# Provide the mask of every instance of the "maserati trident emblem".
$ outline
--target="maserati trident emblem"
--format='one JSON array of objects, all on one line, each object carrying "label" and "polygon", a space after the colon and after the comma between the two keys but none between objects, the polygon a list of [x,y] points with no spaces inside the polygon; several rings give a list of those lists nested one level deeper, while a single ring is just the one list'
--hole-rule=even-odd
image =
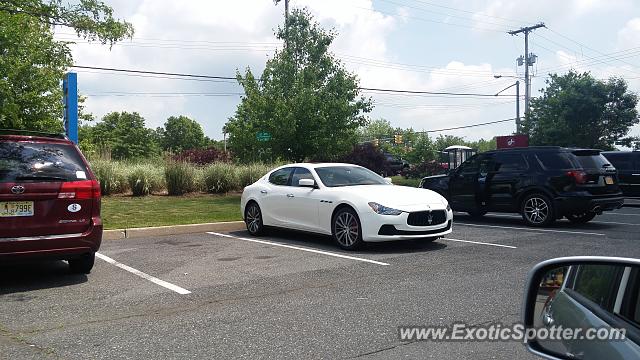
[{"label": "maserati trident emblem", "polygon": [[433,217],[431,212],[429,212],[427,217],[427,221],[430,226],[433,222]]},{"label": "maserati trident emblem", "polygon": [[24,186],[20,185],[16,185],[11,188],[11,192],[14,194],[20,194],[24,193],[25,189]]}]

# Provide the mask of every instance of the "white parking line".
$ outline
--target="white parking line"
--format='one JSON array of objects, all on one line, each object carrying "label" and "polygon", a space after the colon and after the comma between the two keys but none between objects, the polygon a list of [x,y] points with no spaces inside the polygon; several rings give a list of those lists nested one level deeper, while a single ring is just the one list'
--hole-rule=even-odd
[{"label": "white parking line", "polygon": [[154,277],[131,267],[121,263],[105,255],[98,253],[94,254],[99,258],[126,271],[130,272],[142,278],[173,291],[178,293],[182,295],[190,294],[191,292],[185,289],[160,279]]},{"label": "white parking line", "polygon": [[261,240],[239,237],[226,234],[219,233],[213,232],[207,232],[207,234],[223,237],[246,241],[263,244],[282,247],[292,249],[310,252],[324,255],[347,259],[370,263],[378,265],[388,266],[390,264],[378,261],[362,258],[351,256],[325,251],[318,250],[310,248],[289,245],[276,242]]},{"label": "white parking line", "polygon": [[521,227],[501,226],[493,225],[475,224],[456,222],[455,221],[454,225],[459,225],[477,227],[501,228],[506,229],[513,229],[526,231],[537,232],[548,232],[563,233],[585,235],[604,236],[606,235],[601,233],[585,232],[572,231],[564,230],[542,229],[527,228]]},{"label": "white parking line", "polygon": [[602,215],[618,216],[616,215],[629,216],[640,216],[640,214],[623,213],[617,212],[612,212],[610,213],[606,213]]},{"label": "white parking line", "polygon": [[457,242],[461,242],[475,244],[485,245],[492,246],[509,248],[513,249],[517,249],[517,247],[513,246],[505,245],[501,244],[491,243],[472,241],[464,240],[448,238],[442,238],[442,240],[452,241]]},{"label": "white parking line", "polygon": [[[632,223],[617,222],[605,221],[592,221],[589,223],[598,224],[608,224],[623,225],[640,226],[640,224]],[[523,218],[520,216],[516,215],[500,214],[488,213],[487,215],[498,217],[513,218]]]}]

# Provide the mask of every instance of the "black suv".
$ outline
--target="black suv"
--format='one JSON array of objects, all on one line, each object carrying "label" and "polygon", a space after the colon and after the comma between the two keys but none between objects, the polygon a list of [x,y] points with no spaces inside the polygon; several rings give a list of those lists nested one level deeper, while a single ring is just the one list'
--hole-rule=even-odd
[{"label": "black suv", "polygon": [[619,187],[616,170],[598,150],[586,149],[573,149],[557,147],[530,147],[490,151],[473,156],[448,174],[423,178],[420,187],[436,191],[448,199],[454,210],[468,212],[471,216],[480,217],[489,211],[521,213],[526,223],[532,226],[546,226],[565,216],[573,223],[586,223],[603,211],[620,208],[625,201]]},{"label": "black suv", "polygon": [[618,172],[619,181],[619,185],[623,193],[627,197],[640,197],[640,151],[613,151],[611,152],[603,152],[602,154],[614,165]]}]

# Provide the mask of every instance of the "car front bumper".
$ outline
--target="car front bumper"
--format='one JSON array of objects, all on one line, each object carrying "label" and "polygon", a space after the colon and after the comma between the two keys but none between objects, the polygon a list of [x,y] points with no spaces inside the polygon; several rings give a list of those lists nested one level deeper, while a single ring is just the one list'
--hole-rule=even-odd
[{"label": "car front bumper", "polygon": [[83,233],[64,234],[18,237],[0,237],[0,262],[19,262],[25,260],[48,259],[56,260],[69,259],[77,257],[87,253],[97,252],[101,245],[103,230],[103,226],[100,220],[93,219],[95,222]]},{"label": "car front bumper", "polygon": [[[371,212],[361,216],[361,221],[363,241],[368,242],[381,242],[386,241],[409,240],[425,238],[434,238],[441,237],[452,232],[453,218],[453,212],[450,210],[446,212],[446,220],[442,223],[430,226],[416,226],[408,225],[407,221],[410,213],[404,212],[398,216],[390,215],[381,215]],[[444,209],[424,209],[427,210],[446,210]]]}]

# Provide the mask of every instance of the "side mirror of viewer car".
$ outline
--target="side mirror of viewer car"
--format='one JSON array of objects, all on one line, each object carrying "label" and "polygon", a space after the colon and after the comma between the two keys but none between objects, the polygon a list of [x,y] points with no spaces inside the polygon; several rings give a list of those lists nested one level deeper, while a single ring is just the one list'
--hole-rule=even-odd
[{"label": "side mirror of viewer car", "polygon": [[525,331],[525,346],[533,353],[547,359],[623,359],[640,358],[640,259],[586,256],[559,258],[545,261],[537,265],[529,272],[523,303],[523,323]]}]

